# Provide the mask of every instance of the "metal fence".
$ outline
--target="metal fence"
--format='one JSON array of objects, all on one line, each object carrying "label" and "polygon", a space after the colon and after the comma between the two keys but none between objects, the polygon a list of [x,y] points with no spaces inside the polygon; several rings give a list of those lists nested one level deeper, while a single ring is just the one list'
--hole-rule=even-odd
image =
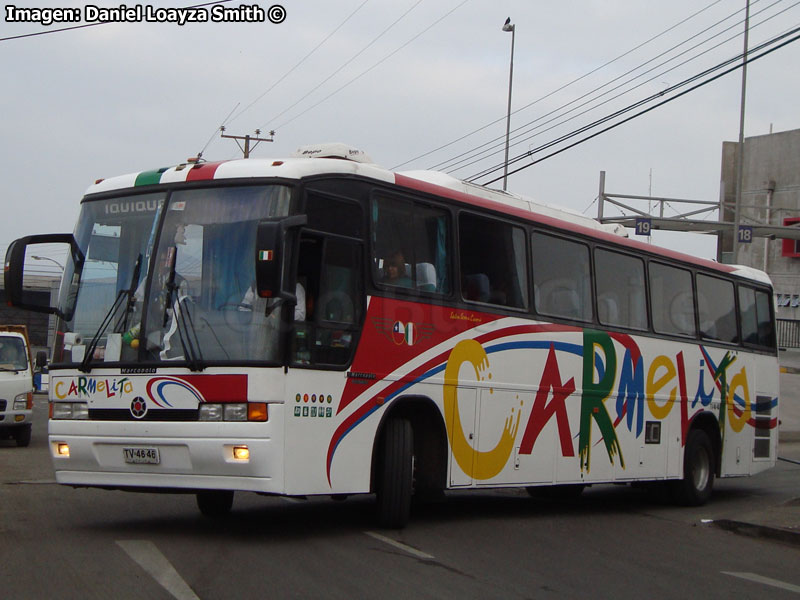
[{"label": "metal fence", "polygon": [[800,320],[778,319],[776,321],[778,348],[800,348]]}]

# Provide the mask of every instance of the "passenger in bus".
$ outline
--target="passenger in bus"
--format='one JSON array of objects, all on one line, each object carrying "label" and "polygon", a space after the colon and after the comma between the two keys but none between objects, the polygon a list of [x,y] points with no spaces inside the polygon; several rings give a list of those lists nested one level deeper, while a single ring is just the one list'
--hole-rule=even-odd
[{"label": "passenger in bus", "polygon": [[388,259],[386,259],[383,271],[383,283],[390,285],[404,287],[411,287],[412,283],[407,274],[404,256],[402,252],[396,251],[391,254]]}]

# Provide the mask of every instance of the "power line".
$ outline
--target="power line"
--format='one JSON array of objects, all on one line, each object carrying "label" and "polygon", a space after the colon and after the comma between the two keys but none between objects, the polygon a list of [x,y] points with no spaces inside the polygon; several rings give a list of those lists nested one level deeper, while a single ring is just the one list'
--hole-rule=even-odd
[{"label": "power line", "polygon": [[[589,71],[583,75],[569,82],[524,106],[512,111],[512,116],[550,97],[608,66],[652,42],[714,6],[723,0],[715,0],[708,5],[675,24],[643,42],[612,59]],[[407,160],[393,167],[394,170],[418,159],[423,158],[459,142],[504,120],[506,115],[443,145]],[[440,166],[436,164],[433,168]]]},{"label": "power line", "polygon": [[275,121],[304,100],[323,85],[340,72],[355,59],[362,54],[414,10],[424,0],[416,0],[418,1],[374,38],[365,46],[357,52],[326,78],[310,90],[298,100],[268,121],[268,122],[261,126],[262,128]]},{"label": "power line", "polygon": [[220,126],[216,128],[204,146],[201,150],[197,155],[198,159],[202,157],[203,154],[211,143],[216,138],[217,132],[221,131],[225,126],[228,120],[234,112],[239,105],[239,103],[237,103],[220,125]]},{"label": "power line", "polygon": [[[753,62],[783,47],[800,39],[800,35],[791,38],[774,47],[770,48],[755,56],[750,56],[744,61],[694,86],[624,119],[558,150],[509,172],[509,175],[519,172],[576,146],[662,106],[741,68],[743,64]],[[748,51],[751,53],[756,52],[768,45],[773,44],[786,37],[800,32],[800,27],[795,27],[794,29],[763,44],[758,49]],[[540,151],[545,148],[542,148],[527,152],[509,162],[515,163]],[[489,185],[500,180],[503,176],[499,176],[481,185]],[[577,135],[587,129],[581,128],[569,136]],[[502,169],[503,165],[493,168],[494,172]],[[729,65],[731,61],[725,61],[722,65]],[[736,60],[741,60],[743,55],[739,55]],[[640,106],[640,102],[632,106]],[[488,176],[487,173],[478,177]],[[697,79],[693,77],[686,81]],[[474,182],[474,177],[469,180]]]},{"label": "power line", "polygon": [[232,122],[238,118],[263,98],[318,50],[322,46],[337,32],[357,13],[370,1],[365,0],[352,12],[319,43],[307,54],[275,82],[264,92],[230,119]]},{"label": "power line", "polygon": [[399,52],[427,32],[469,1],[470,0],[464,0],[451,9],[438,19],[397,48],[335,90],[316,103],[307,108],[279,126],[274,129],[280,129],[315,108],[343,90]]},{"label": "power line", "polygon": [[[574,103],[593,94],[614,82],[648,64],[715,27],[735,14],[734,13],[666,51],[572,101],[559,107],[516,129],[512,140],[517,140],[512,147],[529,140],[588,113],[645,85],[689,63],[740,36],[738,33],[695,55],[612,97],[590,107],[545,129],[541,129],[559,118],[580,109],[671,62],[738,26],[741,21],[734,24],[667,60],[625,81],[601,94],[590,99],[559,115],[557,113]],[[467,167],[479,162],[502,147],[502,137],[497,137],[442,164],[446,164],[466,155],[471,155],[447,166],[450,173]],[[800,4],[798,2],[750,27],[751,30],[761,25]],[[783,0],[778,0],[756,14],[762,14]],[[533,127],[535,123],[555,114],[553,118]],[[494,146],[482,150],[478,149],[487,146],[494,142]]]},{"label": "power line", "polygon": [[[731,64],[742,60],[743,52],[719,64],[693,76],[659,93],[649,96],[613,113],[561,136],[512,159],[509,163],[515,163],[526,157],[547,149],[635,109],[689,84],[699,79]],[[751,52],[757,52],[775,43],[799,30],[793,29],[761,44],[752,49]],[[471,181],[488,175],[502,168],[505,163],[501,163],[472,176],[467,180]],[[713,81],[716,77],[708,81]]]}]

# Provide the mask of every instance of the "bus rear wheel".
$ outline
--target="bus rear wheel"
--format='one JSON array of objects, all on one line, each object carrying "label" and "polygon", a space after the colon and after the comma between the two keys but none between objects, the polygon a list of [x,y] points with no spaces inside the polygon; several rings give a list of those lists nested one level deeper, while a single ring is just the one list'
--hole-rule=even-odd
[{"label": "bus rear wheel", "polygon": [[232,490],[206,490],[197,492],[196,497],[198,507],[202,515],[211,518],[217,518],[229,514],[232,508],[234,493]]},{"label": "bus rear wheel", "polygon": [[681,480],[670,482],[670,487],[673,499],[679,504],[687,506],[700,506],[707,502],[712,493],[715,473],[715,460],[712,444],[707,434],[702,429],[693,429],[689,434],[684,453],[683,476]]},{"label": "bus rear wheel", "polygon": [[381,442],[379,463],[377,467],[377,505],[378,521],[381,526],[387,528],[402,528],[407,524],[410,517],[411,500],[413,492],[413,429],[408,419],[392,418],[386,423]]}]

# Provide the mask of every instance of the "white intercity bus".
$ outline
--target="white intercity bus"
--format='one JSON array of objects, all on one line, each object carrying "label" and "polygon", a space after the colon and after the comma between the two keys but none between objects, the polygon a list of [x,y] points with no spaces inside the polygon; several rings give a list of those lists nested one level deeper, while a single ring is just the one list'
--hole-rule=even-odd
[{"label": "white intercity bus", "polygon": [[[701,504],[709,498],[715,478],[751,475],[775,465],[779,388],[772,287],[766,274],[745,267],[725,265],[634,241],[586,217],[430,172],[395,173],[374,165],[363,152],[338,145],[303,148],[293,158],[198,162],[97,181],[86,193],[74,233],[29,236],[13,242],[6,255],[5,286],[11,304],[58,315],[56,341],[51,362],[49,444],[58,483],[74,486],[196,493],[201,512],[213,516],[230,511],[235,490],[292,496],[375,494],[380,523],[398,528],[408,521],[412,499],[440,495],[447,489],[518,487],[568,495],[598,483],[660,482],[682,504]],[[56,307],[36,305],[24,291],[24,265],[38,244],[57,242],[70,247]]]}]

